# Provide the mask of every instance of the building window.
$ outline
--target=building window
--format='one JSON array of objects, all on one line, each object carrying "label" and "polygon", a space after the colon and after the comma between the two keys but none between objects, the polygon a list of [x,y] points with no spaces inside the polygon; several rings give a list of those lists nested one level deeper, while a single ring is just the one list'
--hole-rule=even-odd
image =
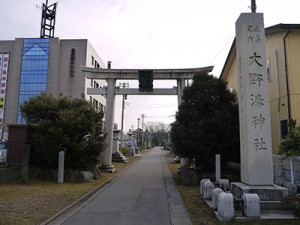
[{"label": "building window", "polygon": [[288,120],[282,120],[280,121],[281,129],[281,138],[284,138],[288,133]]},{"label": "building window", "polygon": [[98,104],[99,104],[97,100],[96,101],[95,108],[98,112]]},{"label": "building window", "polygon": [[92,65],[94,65],[94,58],[95,57],[91,56],[92,60]]},{"label": "building window", "polygon": [[95,62],[95,66],[93,67],[98,68],[100,68],[100,66],[98,62],[97,61],[96,59]]},{"label": "building window", "polygon": [[90,79],[91,83],[90,84],[91,87],[93,87],[93,84],[94,80],[92,79]]},{"label": "building window", "polygon": [[20,80],[19,95],[18,108],[17,119],[17,123],[25,124],[25,120],[21,114],[20,106],[24,101],[28,101],[32,97],[39,95],[43,92],[47,92],[46,91],[48,72],[48,64],[50,44],[50,39],[43,39],[37,38],[39,39],[24,39],[22,57],[22,62]]},{"label": "building window", "polygon": [[95,81],[94,82],[94,88],[99,88],[99,84]]},{"label": "building window", "polygon": [[99,110],[103,112],[103,106],[100,102],[99,105]]}]

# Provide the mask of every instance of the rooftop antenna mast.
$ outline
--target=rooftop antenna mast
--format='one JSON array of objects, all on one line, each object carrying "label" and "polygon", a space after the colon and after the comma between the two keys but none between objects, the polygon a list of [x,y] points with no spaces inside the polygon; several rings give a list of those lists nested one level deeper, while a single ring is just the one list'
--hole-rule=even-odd
[{"label": "rooftop antenna mast", "polygon": [[256,7],[257,9],[256,4],[256,0],[251,0],[251,9],[252,13],[256,13]]},{"label": "rooftop antenna mast", "polygon": [[42,10],[41,28],[40,35],[41,38],[52,38],[54,37],[55,19],[56,15],[57,3],[55,3],[51,5],[48,6],[48,0],[46,0],[46,4],[43,3]]}]

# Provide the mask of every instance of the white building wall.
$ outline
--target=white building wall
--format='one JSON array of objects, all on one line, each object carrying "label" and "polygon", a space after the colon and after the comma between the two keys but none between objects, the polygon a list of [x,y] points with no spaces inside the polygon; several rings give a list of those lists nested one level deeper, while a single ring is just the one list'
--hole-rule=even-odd
[{"label": "white building wall", "polygon": [[4,126],[3,126],[6,131],[7,129],[7,124],[15,124],[17,119],[18,100],[19,96],[20,80],[20,75],[22,60],[23,40],[22,38],[18,38],[13,41],[6,41],[0,42],[0,52],[9,52],[10,56],[9,67],[7,81],[7,88],[5,104]]},{"label": "white building wall", "polygon": [[[99,95],[87,95],[87,88],[95,87],[95,85],[99,86],[99,88],[102,87],[107,86],[107,82],[104,80],[85,79],[85,92],[86,100],[88,101],[92,101],[92,104],[97,102],[99,111],[103,109],[102,108],[106,106],[106,100],[105,96]],[[105,64],[101,58],[90,43],[88,41],[87,43],[87,51],[86,64],[84,64],[88,67],[94,67],[107,68],[106,64]],[[81,75],[84,76],[84,74]]]},{"label": "white building wall", "polygon": [[[96,60],[100,68],[106,68],[106,64],[105,64],[87,39],[77,40],[72,39],[68,40],[61,40],[58,38],[52,38],[50,41],[50,51],[48,69],[47,92],[57,98],[60,94],[74,98],[81,98],[83,94],[87,100],[90,101],[90,96],[87,95],[86,88],[91,87],[91,84],[94,85],[94,81],[98,82],[99,87],[107,86],[106,80],[93,80],[93,82],[85,78],[80,66],[95,67]],[[10,54],[10,58],[7,85],[7,89],[5,105],[4,128],[6,131],[8,124],[17,124],[17,117],[20,82],[20,77],[22,62],[22,54],[24,38],[17,38],[14,40],[4,41],[0,41],[0,52],[5,52]],[[106,106],[106,101],[105,96],[97,95],[91,97],[97,101],[101,105]],[[73,60],[74,73],[70,74],[72,48],[75,50],[75,56]],[[94,59],[94,63],[92,63],[92,55]]]},{"label": "white building wall", "polygon": [[[85,79],[82,75],[80,66],[85,65],[86,61],[87,40],[60,40],[60,56],[59,83],[58,81],[59,87],[58,92],[64,96],[68,96],[72,98],[80,98],[85,92]],[[74,62],[73,66],[75,71],[71,74],[70,70],[71,64],[71,59],[72,49],[76,50],[74,51]]]}]

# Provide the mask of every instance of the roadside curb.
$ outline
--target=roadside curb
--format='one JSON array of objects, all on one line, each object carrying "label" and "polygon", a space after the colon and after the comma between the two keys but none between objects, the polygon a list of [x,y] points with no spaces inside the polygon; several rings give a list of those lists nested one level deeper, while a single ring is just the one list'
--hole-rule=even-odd
[{"label": "roadside curb", "polygon": [[115,179],[121,175],[129,168],[139,162],[140,158],[139,159],[134,161],[132,164],[130,164],[114,175],[109,179],[103,183],[99,185],[84,195],[82,196],[74,202],[69,205],[60,211],[43,222],[39,225],[46,225],[50,223],[68,211],[75,208],[80,206],[90,198],[103,188],[110,183]]},{"label": "roadside curb", "polygon": [[168,157],[165,157],[165,158],[162,163],[163,163],[163,169],[165,186],[167,193],[167,198],[169,206],[170,217],[171,223],[173,225],[192,225],[192,223],[187,210],[182,199],[181,195],[175,182],[170,169],[168,165]]}]

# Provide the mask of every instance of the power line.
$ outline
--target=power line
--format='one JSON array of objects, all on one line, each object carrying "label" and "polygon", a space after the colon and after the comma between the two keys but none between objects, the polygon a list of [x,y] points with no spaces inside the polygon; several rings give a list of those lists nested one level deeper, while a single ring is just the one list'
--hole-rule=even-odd
[{"label": "power line", "polygon": [[235,35],[231,35],[227,37],[223,43],[224,43],[221,48],[217,53],[212,59],[209,64],[212,64],[220,55],[228,45],[230,41],[231,43],[233,39],[234,39]]}]

